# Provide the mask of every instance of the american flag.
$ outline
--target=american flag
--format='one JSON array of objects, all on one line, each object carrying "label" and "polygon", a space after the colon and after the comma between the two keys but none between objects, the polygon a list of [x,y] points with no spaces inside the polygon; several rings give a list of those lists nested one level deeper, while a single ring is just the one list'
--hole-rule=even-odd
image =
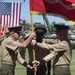
[{"label": "american flag", "polygon": [[[1,7],[2,7],[2,11],[0,11],[0,28],[3,29],[3,27],[14,27],[14,26],[19,26],[20,25],[20,14],[21,14],[21,7],[22,7],[22,3],[8,3],[8,2],[5,2],[5,3],[3,2],[4,3],[3,5],[3,7],[2,7],[2,4],[1,4],[2,2],[0,2],[0,10],[1,10]],[[4,4],[8,5],[7,7],[5,7],[5,5]],[[8,12],[6,8],[8,8],[9,9]],[[3,8],[4,7],[4,8]]]},{"label": "american flag", "polygon": [[21,3],[25,1],[26,0],[0,0],[0,2],[21,2]]},{"label": "american flag", "polygon": [[11,3],[0,2],[0,14],[3,15],[1,14],[6,15],[10,15],[11,13]]},{"label": "american flag", "polygon": [[[22,4],[20,3],[10,3],[11,7],[11,13],[7,11],[8,12],[1,13],[0,17],[1,19],[0,18],[1,24],[2,29],[4,26],[8,27],[19,26],[20,24],[20,20],[21,8]],[[3,11],[5,11],[7,10],[4,8],[2,8],[6,10]],[[6,8],[7,8],[7,7],[6,6]],[[10,14],[9,15],[9,13],[10,13]]]}]

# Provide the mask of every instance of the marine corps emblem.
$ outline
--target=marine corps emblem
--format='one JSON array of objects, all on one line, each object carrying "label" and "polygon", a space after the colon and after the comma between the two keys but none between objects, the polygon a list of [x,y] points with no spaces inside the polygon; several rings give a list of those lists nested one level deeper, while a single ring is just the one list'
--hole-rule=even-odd
[{"label": "marine corps emblem", "polygon": [[[69,10],[74,9],[75,9],[75,2],[70,0],[46,0],[47,2],[51,4],[58,3],[62,5],[64,7]],[[68,4],[65,3],[70,3]]]}]

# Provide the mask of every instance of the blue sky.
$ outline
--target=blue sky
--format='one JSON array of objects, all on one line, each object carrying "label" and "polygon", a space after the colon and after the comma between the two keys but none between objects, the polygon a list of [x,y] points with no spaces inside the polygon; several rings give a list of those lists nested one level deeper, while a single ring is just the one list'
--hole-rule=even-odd
[{"label": "blue sky", "polygon": [[[0,0],[0,1],[4,1],[17,2],[22,2],[22,6],[21,15],[21,19],[26,20],[27,23],[30,23],[30,10],[29,6],[30,8],[29,1],[30,0],[25,0],[25,2],[22,1],[24,0]],[[62,18],[56,17],[49,15],[51,16],[47,16],[49,21],[49,23],[51,23],[55,21],[57,23],[62,23],[60,22],[67,24],[71,25],[69,24],[71,23],[69,23],[65,20]],[[33,19],[33,23],[37,22],[41,22],[43,25],[45,23],[43,19],[42,15],[32,15]]]}]

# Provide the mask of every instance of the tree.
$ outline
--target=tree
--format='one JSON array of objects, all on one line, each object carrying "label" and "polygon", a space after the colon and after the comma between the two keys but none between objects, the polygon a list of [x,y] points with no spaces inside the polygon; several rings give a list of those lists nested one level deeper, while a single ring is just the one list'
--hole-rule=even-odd
[{"label": "tree", "polygon": [[29,24],[31,23],[26,23],[26,21],[21,19],[20,21],[20,25],[24,26],[25,31],[26,30],[29,30],[31,25]]}]

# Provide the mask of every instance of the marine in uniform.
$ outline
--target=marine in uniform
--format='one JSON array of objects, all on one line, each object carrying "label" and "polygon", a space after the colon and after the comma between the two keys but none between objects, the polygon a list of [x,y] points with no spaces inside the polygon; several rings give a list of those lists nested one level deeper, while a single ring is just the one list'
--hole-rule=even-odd
[{"label": "marine in uniform", "polygon": [[14,75],[15,73],[14,74],[16,64],[16,60],[22,65],[28,68],[32,69],[34,67],[32,67],[23,59],[22,58],[19,52],[19,48],[22,47],[26,47],[29,43],[35,36],[35,33],[31,33],[31,34],[28,39],[21,43],[18,41],[18,40],[20,36],[20,31],[22,27],[20,26],[16,27],[8,28],[9,30],[9,34],[8,38],[4,39],[1,44],[1,53],[2,51],[1,58],[1,64],[0,71],[0,75]]},{"label": "marine in uniform", "polygon": [[[39,61],[45,56],[50,53],[50,51],[44,50],[43,49],[36,46],[32,46],[31,43],[30,43],[27,48],[28,48],[29,58],[29,62],[32,66],[32,62],[34,59],[33,58],[34,54],[33,56],[33,50],[35,50],[35,59]],[[42,43],[43,41],[44,43],[43,38],[44,40],[44,36],[47,31],[46,26],[38,24],[39,25],[35,25],[35,29],[34,30],[36,34],[35,40],[38,42]],[[51,63],[49,60],[48,65],[49,68],[46,67],[46,64],[40,65],[37,67],[37,70],[36,75],[46,75],[46,70],[48,73],[48,75],[50,75]],[[27,69],[27,75],[34,75],[34,72],[30,71],[32,70]]]},{"label": "marine in uniform", "polygon": [[38,65],[43,64],[47,62],[52,59],[54,59],[53,62],[53,75],[71,75],[70,69],[70,65],[72,53],[72,46],[70,41],[67,36],[68,34],[68,32],[69,26],[63,25],[65,24],[60,25],[58,24],[53,25],[55,26],[56,30],[56,34],[59,41],[58,43],[54,44],[50,45],[52,44],[40,43],[39,43],[34,40],[33,39],[32,44],[38,46],[42,48],[44,48],[48,50],[52,50],[52,52],[43,58],[40,62],[38,61],[34,61],[35,64],[35,62],[39,63],[35,65]]}]

